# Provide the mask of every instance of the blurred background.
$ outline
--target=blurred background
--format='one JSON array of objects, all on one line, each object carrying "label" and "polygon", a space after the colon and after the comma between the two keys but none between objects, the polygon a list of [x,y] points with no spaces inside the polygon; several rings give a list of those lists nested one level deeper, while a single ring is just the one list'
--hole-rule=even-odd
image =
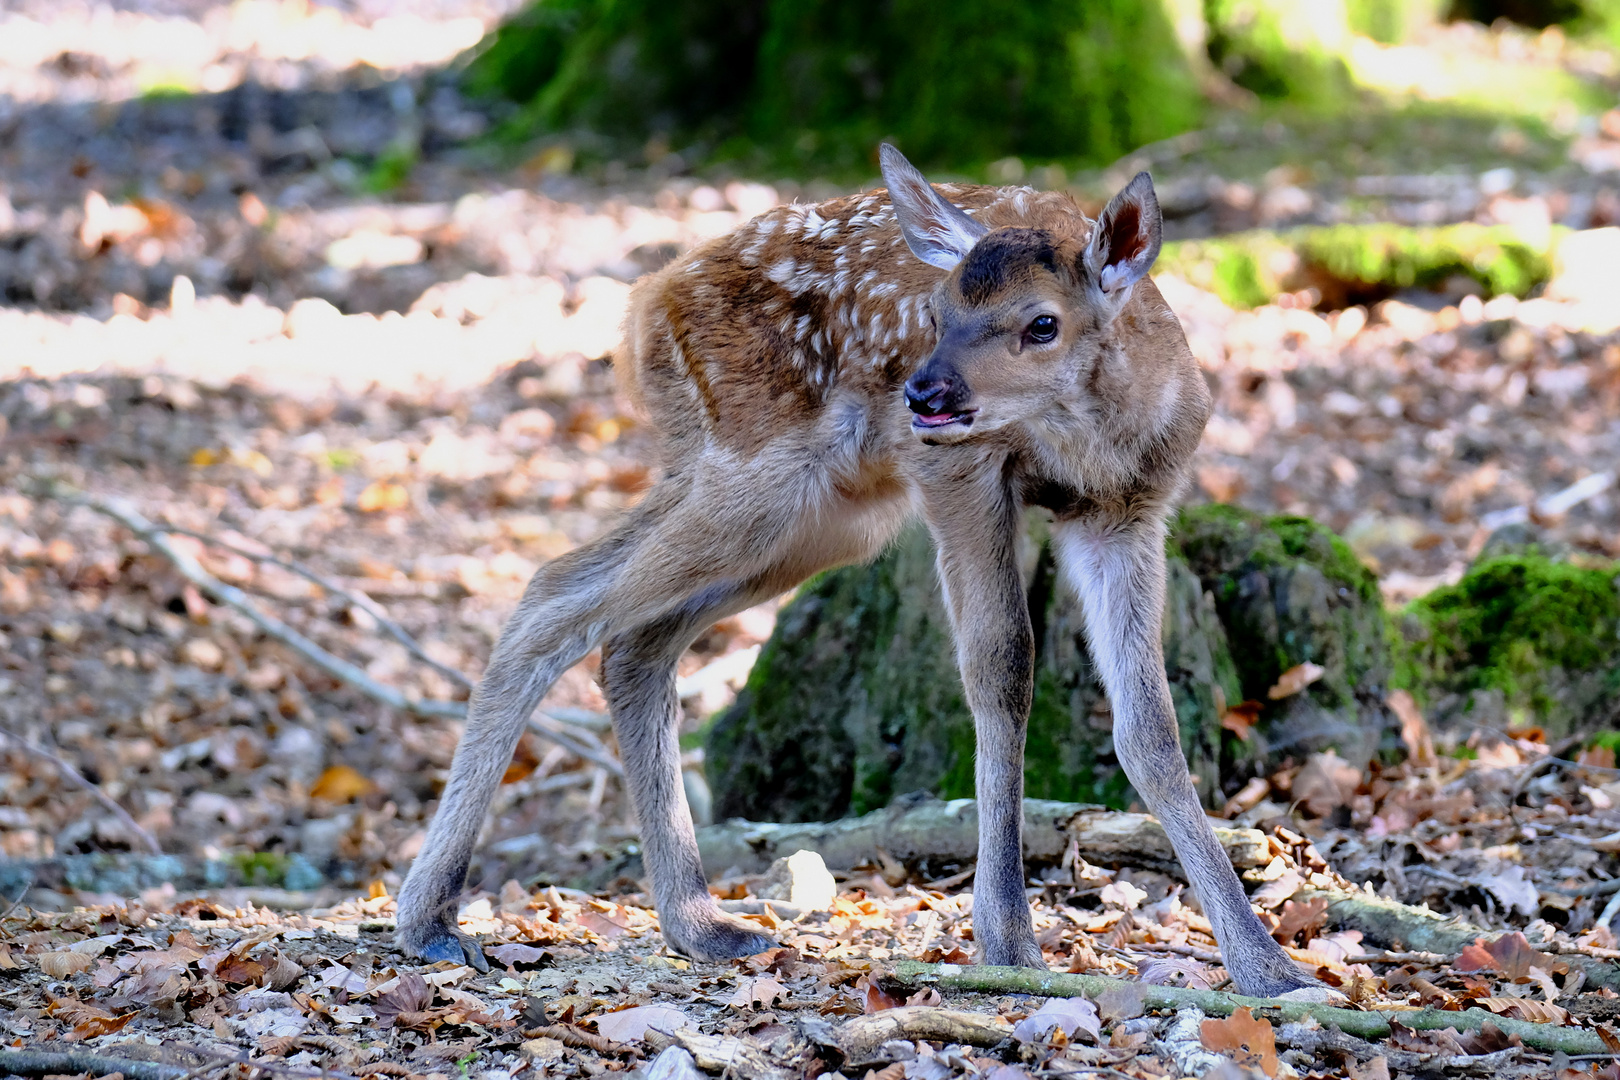
[{"label": "blurred background", "polygon": [[[377,605],[440,666],[476,677],[503,619],[535,567],[595,535],[657,477],[654,441],[614,390],[608,359],[634,278],[783,200],[816,200],[876,184],[875,146],[890,139],[936,178],[1066,189],[1093,213],[1137,169],[1151,169],[1168,221],[1158,277],[1219,400],[1198,461],[1195,499],[1310,516],[1341,535],[1393,606],[1455,584],[1494,532],[1526,526],[1578,562],[1620,556],[1620,513],[1611,491],[1620,458],[1620,4],[1612,0],[1112,0],[949,3],[758,0],[354,0],[123,0],[113,3],[0,0],[0,720],[13,736],[0,778],[0,852],[30,859],[139,847],[137,835],[23,741],[69,763],[163,845],[293,888],[398,874],[419,845],[458,734],[457,722],[389,708],[311,666],[197,589],[126,528],[43,485],[130,499],[148,518],[210,537],[175,542],[300,631],[414,700],[464,700],[465,688],[378,628]],[[526,736],[487,835],[492,882],[511,866],[562,865],[634,834],[589,660],[547,699],[576,743]],[[774,603],[717,624],[681,663],[694,799],[702,800],[702,724],[731,701],[775,623]],[[261,556],[270,551],[341,586],[327,589]]]}]

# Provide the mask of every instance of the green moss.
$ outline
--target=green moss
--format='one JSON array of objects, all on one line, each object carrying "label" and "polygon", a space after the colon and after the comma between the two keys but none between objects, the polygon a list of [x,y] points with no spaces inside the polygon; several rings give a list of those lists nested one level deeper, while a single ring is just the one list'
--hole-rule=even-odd
[{"label": "green moss", "polygon": [[[1249,753],[1301,753],[1331,745],[1348,757],[1365,757],[1376,750],[1389,723],[1381,702],[1390,667],[1388,632],[1375,577],[1333,533],[1308,519],[1288,516],[1264,517],[1232,506],[1215,504],[1184,508],[1175,524],[1174,537],[1192,570],[1212,596],[1237,671],[1241,697],[1266,703],[1258,730],[1260,744]],[[1284,671],[1307,662],[1322,666],[1325,674],[1303,692],[1272,704],[1268,693]]]},{"label": "green moss", "polygon": [[278,887],[285,881],[290,864],[287,855],[270,852],[247,852],[232,854],[227,858],[245,885]]},{"label": "green moss", "polygon": [[695,141],[718,153],[761,154],[778,165],[812,164],[869,173],[876,141],[890,137],[920,161],[985,162],[1011,154],[1107,162],[1136,146],[1187,130],[1199,123],[1203,100],[1161,0],[1098,0],[1083,4],[1047,0],[1005,5],[897,0],[878,7],[856,0],[549,0],[527,7],[488,38],[467,72],[470,87],[525,103],[514,132],[572,132],[585,142],[604,138],[639,148],[652,135]]},{"label": "green moss", "polygon": [[1351,90],[1349,71],[1342,55],[1350,40],[1342,6],[1300,3],[1296,0],[1204,0],[1210,57],[1233,81],[1263,97],[1328,107],[1339,105]]},{"label": "green moss", "polygon": [[1531,552],[1487,558],[1473,567],[1458,584],[1437,590],[1411,603],[1399,617],[1401,651],[1394,682],[1411,690],[1421,703],[1456,712],[1470,712],[1492,701],[1500,703],[1507,721],[1539,724],[1557,736],[1598,720],[1612,720],[1620,703],[1620,603],[1615,570],[1579,567]]},{"label": "green moss", "polygon": [[1311,227],[1281,232],[1260,230],[1207,240],[1166,244],[1156,267],[1217,294],[1231,306],[1247,308],[1266,303],[1280,293],[1315,286],[1329,304],[1377,298],[1403,288],[1435,287],[1457,274],[1474,279],[1488,295],[1509,294],[1522,297],[1551,277],[1554,248],[1565,232],[1555,228],[1544,241],[1531,241],[1510,227],[1464,224],[1436,227],[1412,227],[1388,224]]}]

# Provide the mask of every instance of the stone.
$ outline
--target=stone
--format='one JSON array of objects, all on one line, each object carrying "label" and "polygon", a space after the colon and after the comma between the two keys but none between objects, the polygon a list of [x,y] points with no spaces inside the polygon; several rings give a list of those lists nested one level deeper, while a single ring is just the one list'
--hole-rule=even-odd
[{"label": "stone", "polygon": [[[735,704],[717,717],[706,736],[706,770],[713,794],[715,820],[822,821],[868,812],[918,790],[949,800],[973,795],[974,738],[926,531],[910,529],[874,564],[831,571],[812,581],[786,606]],[[1390,666],[1385,623],[1376,581],[1340,539],[1302,518],[1264,518],[1227,507],[1201,507],[1183,513],[1167,546],[1168,582],[1162,641],[1184,754],[1203,798],[1213,804],[1268,764],[1328,748],[1362,765],[1387,740],[1393,747],[1395,722],[1382,703]],[[1026,743],[1026,796],[1125,808],[1135,798],[1112,751],[1112,711],[1086,647],[1080,601],[1060,582],[1041,516],[1031,515],[1022,560],[1036,645],[1034,697]],[[1324,674],[1303,691],[1273,703],[1266,696],[1283,671],[1310,661]],[[1263,703],[1246,741],[1221,724],[1228,706],[1247,700]]]},{"label": "stone", "polygon": [[805,911],[831,910],[838,891],[836,882],[819,853],[801,849],[793,854],[774,861],[756,894],[762,899],[783,900]]}]

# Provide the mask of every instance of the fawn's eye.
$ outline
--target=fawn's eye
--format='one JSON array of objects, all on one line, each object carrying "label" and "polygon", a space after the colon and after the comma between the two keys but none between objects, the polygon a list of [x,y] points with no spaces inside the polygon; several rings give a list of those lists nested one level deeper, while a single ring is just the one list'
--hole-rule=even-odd
[{"label": "fawn's eye", "polygon": [[1046,343],[1052,341],[1058,334],[1058,320],[1053,315],[1039,315],[1026,327],[1026,335],[1032,341],[1038,343]]}]

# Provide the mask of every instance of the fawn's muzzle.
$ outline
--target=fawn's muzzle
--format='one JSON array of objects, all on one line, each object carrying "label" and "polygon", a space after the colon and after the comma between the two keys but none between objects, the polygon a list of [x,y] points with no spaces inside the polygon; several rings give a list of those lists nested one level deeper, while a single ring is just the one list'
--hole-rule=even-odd
[{"label": "fawn's muzzle", "polygon": [[955,423],[970,424],[975,410],[967,407],[972,395],[969,387],[959,374],[931,361],[907,381],[904,390],[908,408],[915,414],[912,423],[914,428],[940,427]]}]

